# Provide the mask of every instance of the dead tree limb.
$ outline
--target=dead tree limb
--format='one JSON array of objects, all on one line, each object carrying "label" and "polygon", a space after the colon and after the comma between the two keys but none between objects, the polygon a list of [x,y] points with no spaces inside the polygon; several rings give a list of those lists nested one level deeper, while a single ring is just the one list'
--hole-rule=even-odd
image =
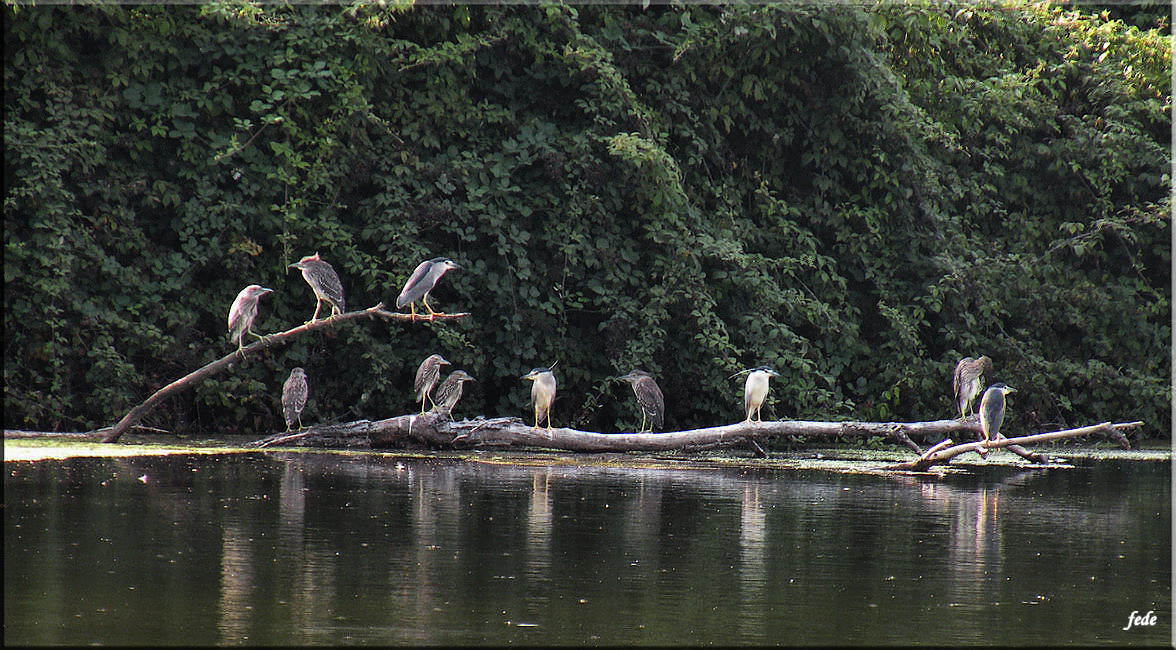
[{"label": "dead tree limb", "polygon": [[[833,422],[797,421],[742,422],[723,426],[667,433],[598,433],[565,428],[535,428],[517,417],[479,418],[457,422],[435,409],[424,414],[403,415],[375,421],[364,420],[334,425],[321,425],[296,433],[279,433],[248,445],[261,448],[293,444],[305,446],[384,448],[414,443],[445,449],[500,447],[533,447],[574,452],[633,452],[697,451],[721,447],[742,446],[772,436],[786,435],[806,437],[861,435],[883,435],[893,437],[895,431],[918,436],[975,431],[974,419],[905,423]],[[1118,424],[1105,423],[1081,428],[999,440],[986,447],[979,441],[956,445],[949,438],[935,445],[915,460],[882,469],[920,471],[968,452],[987,453],[987,449],[1006,448],[1033,462],[1047,463],[1048,457],[1025,450],[1021,445],[1104,432],[1125,447],[1130,447],[1120,430],[1142,426],[1142,422]]]},{"label": "dead tree limb", "polygon": [[[159,389],[146,400],[132,409],[106,433],[103,442],[110,443],[116,442],[130,427],[134,425],[163,398],[194,385],[205,379],[230,367],[235,361],[246,358],[250,354],[284,343],[293,338],[312,331],[333,327],[341,323],[363,317],[380,316],[391,320],[414,321],[411,314],[386,311],[382,302],[367,309],[345,313],[306,323],[283,332],[267,335],[254,343],[237,350]],[[465,317],[468,313],[417,316],[414,320],[444,320]]]},{"label": "dead tree limb", "polygon": [[1016,448],[1021,450],[1020,455],[1028,457],[1035,462],[1044,463],[1049,459],[1043,455],[1028,453],[1021,445],[1045,442],[1060,439],[1084,436],[1096,433],[1104,433],[1128,450],[1130,445],[1121,431],[1134,428],[1144,425],[1141,421],[1113,424],[1109,422],[1078,428],[1037,434],[1013,438],[1003,438],[985,445],[984,441],[979,441],[956,445],[949,439],[943,441],[934,446],[916,460],[892,465],[881,468],[887,470],[910,471],[924,471],[932,466],[947,464],[955,457],[968,452],[1001,448],[1008,448],[1011,452]]},{"label": "dead tree limb", "polygon": [[747,444],[773,436],[825,437],[874,435],[889,437],[914,447],[916,454],[921,452],[907,434],[937,436],[976,429],[971,421],[957,420],[904,423],[786,421],[743,422],[722,426],[675,432],[651,433],[600,433],[564,428],[534,428],[516,417],[484,418],[455,422],[436,409],[422,415],[403,415],[376,421],[363,420],[344,424],[317,426],[292,438],[284,433],[253,442],[252,446],[265,447],[294,442],[304,445],[331,446],[344,439],[348,446],[388,447],[413,442],[443,448],[521,446],[580,452],[602,452],[694,450]]}]

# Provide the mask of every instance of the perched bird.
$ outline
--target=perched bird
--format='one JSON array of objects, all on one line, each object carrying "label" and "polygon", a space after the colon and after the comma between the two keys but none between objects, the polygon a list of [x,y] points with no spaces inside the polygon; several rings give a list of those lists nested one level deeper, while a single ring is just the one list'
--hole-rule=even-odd
[{"label": "perched bird", "polygon": [[532,401],[535,417],[535,428],[539,428],[539,424],[545,417],[547,421],[547,430],[551,431],[551,408],[555,397],[557,386],[556,379],[552,371],[554,365],[550,368],[536,368],[520,378],[522,379],[534,381],[531,392]]},{"label": "perched bird", "polygon": [[972,404],[982,392],[986,375],[990,375],[993,370],[992,360],[986,356],[982,356],[978,359],[966,357],[957,363],[953,376],[953,391],[960,416],[965,418],[971,414]]},{"label": "perched bird", "polygon": [[345,312],[345,305],[343,291],[340,280],[334,269],[329,263],[322,261],[317,252],[313,255],[303,257],[299,262],[289,265],[288,268],[300,268],[303,276],[312,289],[316,296],[316,308],[310,322],[316,321],[323,301],[327,301],[331,306],[331,316]]},{"label": "perched bird", "polygon": [[752,422],[755,415],[755,421],[763,421],[760,417],[760,410],[766,398],[769,388],[769,378],[778,377],[779,373],[766,366],[760,366],[750,370],[745,383],[745,402],[746,422]]},{"label": "perched bird", "polygon": [[396,305],[398,309],[406,305],[410,306],[412,320],[416,320],[415,301],[421,298],[428,311],[429,318],[437,314],[428,303],[429,292],[434,288],[442,276],[451,269],[460,269],[461,267],[447,257],[437,257],[419,264],[404,285],[396,301]]},{"label": "perched bird", "polygon": [[655,428],[659,429],[663,426],[664,403],[663,394],[651,375],[643,370],[634,370],[626,375],[617,378],[630,383],[639,405],[643,416],[640,432],[644,433],[646,422],[650,424],[649,433]]},{"label": "perched bird", "polygon": [[462,396],[463,384],[466,381],[477,381],[463,370],[456,370],[450,374],[442,384],[437,388],[435,406],[447,413],[451,413],[453,408]]},{"label": "perched bird", "polygon": [[989,387],[983,396],[979,409],[979,415],[984,441],[986,447],[992,442],[1000,439],[1000,428],[1004,418],[1006,402],[1005,395],[1017,390],[1002,383],[996,383]]},{"label": "perched bird", "polygon": [[252,283],[240,291],[231,306],[227,319],[230,336],[230,340],[238,343],[239,349],[243,349],[243,339],[246,332],[259,338],[263,338],[252,331],[252,326],[257,316],[258,310],[258,303],[260,298],[274,290]]},{"label": "perched bird", "polygon": [[425,404],[426,398],[435,406],[437,402],[429,395],[439,379],[442,365],[451,365],[440,354],[433,354],[426,358],[420,365],[415,376],[414,385],[414,390],[416,394],[416,400],[421,403],[421,413],[425,413]]},{"label": "perched bird", "polygon": [[287,431],[291,430],[295,421],[298,421],[298,429],[302,428],[300,416],[308,397],[308,385],[305,370],[300,367],[294,367],[283,386],[282,402],[284,417],[287,427]]}]

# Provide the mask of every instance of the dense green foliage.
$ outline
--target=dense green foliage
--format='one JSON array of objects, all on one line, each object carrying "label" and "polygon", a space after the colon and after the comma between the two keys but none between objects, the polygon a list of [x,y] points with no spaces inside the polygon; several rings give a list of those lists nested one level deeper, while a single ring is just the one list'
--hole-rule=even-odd
[{"label": "dense green foliage", "polygon": [[224,317],[236,292],[253,281],[278,290],[263,300],[257,332],[284,330],[310,317],[314,297],[290,263],[317,250],[342,276],[350,310],[390,303],[419,260],[446,254],[466,267],[445,277],[431,299],[440,310],[473,312],[467,320],[421,325],[362,320],[267,353],[156,410],[148,424],[262,431],[282,426],[277,395],[290,366],[307,367],[312,395],[303,421],[385,417],[411,411],[411,380],[419,360],[436,351],[474,376],[456,416],[528,414],[526,370],[559,361],[555,424],[608,431],[640,420],[627,385],[609,379],[638,366],[655,374],[667,398],[667,430],[714,425],[742,418],[742,368],[767,363],[779,370],[765,418],[921,420],[953,417],[950,374],[960,356],[990,355],[999,380],[1015,386],[1009,431],[1142,418],[1153,436],[1170,430],[1170,36],[1101,16],[1043,5],[998,7],[941,5],[322,7],[222,3],[204,6],[7,7],[5,26],[5,425],[29,428],[92,428],[111,423],[156,388],[229,351]]}]

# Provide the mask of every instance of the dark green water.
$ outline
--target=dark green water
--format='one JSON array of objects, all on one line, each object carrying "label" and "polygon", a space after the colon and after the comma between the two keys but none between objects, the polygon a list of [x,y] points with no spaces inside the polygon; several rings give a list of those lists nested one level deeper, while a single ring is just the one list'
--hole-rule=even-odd
[{"label": "dark green water", "polygon": [[[814,472],[501,466],[469,462],[361,455],[277,454],[149,457],[5,463],[4,638],[6,644],[798,644],[1169,645],[1171,641],[1171,476],[1169,463],[1103,461],[1074,469],[1026,470],[1006,467],[947,477],[885,477]],[[1123,630],[1132,611],[1156,613],[1156,624]]]}]

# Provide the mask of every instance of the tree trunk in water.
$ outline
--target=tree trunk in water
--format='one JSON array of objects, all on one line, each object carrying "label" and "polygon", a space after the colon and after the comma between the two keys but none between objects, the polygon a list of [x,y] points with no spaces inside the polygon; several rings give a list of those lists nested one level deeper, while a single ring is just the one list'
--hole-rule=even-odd
[{"label": "tree trunk in water", "polygon": [[527,447],[576,452],[658,452],[680,450],[692,451],[729,446],[748,446],[768,437],[781,435],[811,437],[885,436],[908,446],[921,455],[919,459],[885,469],[920,471],[935,464],[944,464],[960,454],[972,451],[983,454],[990,448],[1005,448],[1033,462],[1044,463],[1049,459],[1022,448],[1022,444],[1102,433],[1129,449],[1129,443],[1119,430],[1139,426],[1143,423],[1106,424],[995,441],[988,447],[976,442],[952,446],[951,440],[945,440],[924,454],[910,439],[910,435],[943,435],[958,431],[978,433],[980,428],[974,419],[900,423],[788,421],[745,422],[715,427],[667,433],[598,433],[565,428],[536,428],[515,417],[483,418],[454,422],[442,411],[435,409],[424,414],[403,415],[376,421],[363,420],[342,424],[317,426],[301,432],[276,434],[249,444],[261,448],[292,444],[310,446],[383,448],[416,443],[438,448],[459,449],[478,447]]}]

